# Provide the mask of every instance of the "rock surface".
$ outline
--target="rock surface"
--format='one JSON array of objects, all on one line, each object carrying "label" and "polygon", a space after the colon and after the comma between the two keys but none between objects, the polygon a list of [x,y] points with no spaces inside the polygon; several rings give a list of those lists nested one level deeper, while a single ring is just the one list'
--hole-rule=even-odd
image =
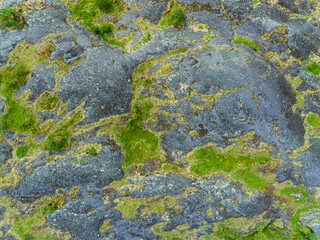
[{"label": "rock surface", "polygon": [[320,54],[319,1],[183,0],[172,1],[132,0],[121,1],[106,13],[98,8],[95,1],[34,1],[0,0],[0,16],[12,10],[19,21],[18,27],[0,25],[0,239],[7,239],[222,239],[320,239],[320,200],[319,196],[320,178]]}]

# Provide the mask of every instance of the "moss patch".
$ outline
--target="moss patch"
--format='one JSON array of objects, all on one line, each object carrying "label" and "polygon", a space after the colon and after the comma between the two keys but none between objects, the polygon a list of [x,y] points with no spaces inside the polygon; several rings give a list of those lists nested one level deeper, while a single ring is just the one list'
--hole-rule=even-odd
[{"label": "moss patch", "polygon": [[34,70],[37,65],[42,63],[49,58],[50,54],[54,50],[52,42],[45,42],[40,44],[32,45],[23,42],[18,44],[14,51],[10,52],[10,58],[8,64],[0,70],[0,94],[6,98],[7,111],[0,119],[1,129],[5,130],[9,129],[14,130],[20,133],[31,131],[37,123],[37,118],[30,107],[27,106],[20,101],[16,99],[15,95],[18,88],[26,83],[29,74]]},{"label": "moss patch", "polygon": [[54,196],[56,197],[51,197],[43,199],[42,205],[35,206],[35,214],[24,217],[19,217],[16,221],[12,229],[17,236],[21,239],[26,240],[60,240],[61,238],[54,234],[53,235],[46,233],[45,228],[41,227],[45,224],[47,215],[52,213],[58,209],[61,208],[64,203],[64,196]]},{"label": "moss patch", "polygon": [[54,94],[55,93],[46,92],[45,93],[41,95],[41,96],[37,102],[37,108],[42,111],[53,111],[58,105],[60,101],[59,97]]},{"label": "moss patch", "polygon": [[243,44],[253,49],[254,51],[259,52],[259,50],[262,44],[260,42],[256,41],[252,41],[249,37],[245,36],[241,36],[234,40],[233,41],[234,44]]},{"label": "moss patch", "polygon": [[311,61],[306,67],[307,71],[312,74],[317,76],[318,75],[320,74],[320,63],[314,62],[316,61]]},{"label": "moss patch", "polygon": [[172,26],[176,28],[180,28],[184,27],[184,20],[186,19],[186,15],[185,10],[181,5],[175,2],[172,5],[172,6],[167,15],[165,15],[163,19],[160,24],[160,25],[165,26]]},{"label": "moss patch", "polygon": [[222,172],[231,174],[233,178],[241,181],[251,188],[258,190],[263,190],[267,186],[267,182],[261,174],[254,171],[258,166],[265,165],[273,159],[271,155],[265,150],[247,150],[243,151],[241,146],[231,146],[225,149],[217,147],[214,145],[210,145],[196,149],[187,159],[187,162],[190,163],[190,170],[193,175],[199,177],[204,177],[217,172]]},{"label": "moss patch", "polygon": [[15,9],[14,9],[10,7],[6,7],[8,8],[0,9],[0,30],[8,29],[9,30],[13,30],[20,29],[24,26],[22,14]]}]

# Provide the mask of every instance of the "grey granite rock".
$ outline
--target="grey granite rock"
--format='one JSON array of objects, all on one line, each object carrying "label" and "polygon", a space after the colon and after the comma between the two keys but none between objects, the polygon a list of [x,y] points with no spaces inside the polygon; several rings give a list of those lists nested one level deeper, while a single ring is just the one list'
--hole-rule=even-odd
[{"label": "grey granite rock", "polygon": [[29,98],[30,102],[35,100],[43,93],[47,91],[52,91],[55,85],[55,76],[53,72],[53,71],[58,69],[56,67],[52,67],[54,68],[44,69],[45,70],[38,69],[33,72],[31,77],[24,86],[20,87],[17,93],[17,97],[21,97],[20,96],[23,90],[29,89],[33,92],[32,93]]},{"label": "grey granite rock", "polygon": [[167,7],[167,3],[165,2],[156,2],[158,3],[143,6],[140,11],[142,17],[148,20],[152,23],[154,24],[158,24],[161,18],[163,13],[166,11]]},{"label": "grey granite rock", "polygon": [[32,174],[19,184],[18,188],[15,194],[20,198],[33,198],[53,193],[57,188],[71,189],[72,187],[77,185],[86,186],[92,185],[101,188],[111,183],[112,181],[119,180],[123,177],[123,172],[121,167],[122,163],[122,155],[117,147],[114,145],[104,145],[101,152],[97,156],[93,156],[86,158],[74,158],[69,155],[62,160],[36,168],[32,173]]},{"label": "grey granite rock", "polygon": [[129,69],[127,69],[126,62],[123,58],[122,51],[108,47],[99,47],[88,51],[87,60],[73,68],[70,72],[60,79],[61,88],[58,95],[64,103],[70,100],[68,107],[68,111],[72,110],[83,102],[85,102],[86,118],[89,123],[95,122],[101,118],[107,117],[113,115],[120,114],[130,111],[132,92],[131,77]]},{"label": "grey granite rock", "polygon": [[12,153],[13,149],[11,145],[7,143],[2,143],[0,146],[0,165],[4,164],[7,160],[13,157]]}]

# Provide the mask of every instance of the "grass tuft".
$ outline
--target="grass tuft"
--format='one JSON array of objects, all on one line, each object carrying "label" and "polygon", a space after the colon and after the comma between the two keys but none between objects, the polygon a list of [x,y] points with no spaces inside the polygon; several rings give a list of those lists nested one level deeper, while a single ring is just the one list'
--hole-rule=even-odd
[{"label": "grass tuft", "polygon": [[10,7],[6,7],[8,8],[0,9],[0,30],[9,29],[9,30],[20,29],[23,27],[23,19],[21,13],[14,9]]},{"label": "grass tuft", "polygon": [[307,71],[312,74],[317,76],[318,75],[320,74],[320,63],[318,63],[313,61],[308,65],[306,67]]},{"label": "grass tuft", "polygon": [[261,46],[261,43],[257,41],[253,41],[248,37],[244,36],[240,36],[242,37],[239,37],[232,42],[235,44],[243,44],[249,47],[255,51],[258,52]]},{"label": "grass tuft", "polygon": [[60,101],[59,97],[58,97],[53,93],[45,92],[47,93],[42,94],[42,95],[38,101],[37,104],[37,106],[40,110],[45,111],[51,111],[55,109],[58,105]]},{"label": "grass tuft", "polygon": [[64,149],[65,149],[68,144],[69,140],[71,136],[71,132],[67,130],[59,130],[61,131],[54,132],[48,135],[45,141],[45,145],[47,150],[50,151],[60,151]]},{"label": "grass tuft", "polygon": [[174,4],[167,16],[165,16],[163,20],[160,24],[160,25],[165,26],[172,26],[176,28],[180,28],[184,27],[184,21],[186,18],[186,16],[185,9],[180,6],[179,4]]}]

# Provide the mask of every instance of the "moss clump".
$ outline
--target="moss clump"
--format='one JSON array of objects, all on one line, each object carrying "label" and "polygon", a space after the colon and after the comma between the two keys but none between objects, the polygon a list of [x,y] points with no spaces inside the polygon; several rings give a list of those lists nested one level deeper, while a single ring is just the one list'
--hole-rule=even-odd
[{"label": "moss clump", "polygon": [[108,37],[112,34],[114,29],[114,25],[107,22],[103,22],[99,25],[101,26],[93,26],[92,29],[93,33],[94,33],[100,36],[103,40],[107,41]]},{"label": "moss clump", "polygon": [[51,111],[55,109],[59,103],[60,101],[59,97],[58,97],[53,93],[52,93],[47,92],[42,95],[37,103],[37,106],[40,110],[45,111]]},{"label": "moss clump", "polygon": [[95,3],[98,8],[103,12],[105,13],[109,13],[113,11],[114,11],[115,7],[118,3],[117,1],[111,0],[96,0]]},{"label": "moss clump", "polygon": [[42,204],[36,208],[36,212],[32,215],[25,217],[19,217],[12,228],[14,232],[20,239],[27,240],[58,240],[62,239],[55,235],[50,234],[52,233],[45,234],[45,230],[42,226],[46,223],[46,216],[52,213],[58,209],[61,208],[65,201],[63,196],[57,196],[45,199],[44,199]]},{"label": "moss clump", "polygon": [[0,72],[0,76],[1,92],[5,97],[10,98],[12,95],[18,88],[26,83],[28,74],[30,73],[30,71],[23,63],[19,63],[12,67],[11,66],[7,67],[4,71]]},{"label": "moss clump", "polygon": [[17,131],[19,133],[27,132],[32,130],[36,124],[37,123],[37,119],[36,117],[30,109],[16,101],[9,100],[9,102],[7,99],[7,104],[8,110],[5,115],[2,116],[0,120],[1,129],[3,130],[7,130],[9,129]]},{"label": "moss clump", "polygon": [[49,151],[60,151],[64,149],[68,144],[69,140],[71,136],[71,132],[67,130],[63,130],[59,131],[49,134],[46,139],[45,142],[46,149]]},{"label": "moss clump", "polygon": [[151,115],[151,109],[153,108],[153,104],[150,100],[146,100],[143,96],[135,103],[132,109],[132,113],[127,125],[120,129],[120,130],[117,134],[117,138],[118,138],[125,152],[125,166],[128,166],[132,164],[137,164],[142,163],[146,160],[156,158],[158,154],[159,146],[159,141],[157,136],[145,129],[141,126],[142,122],[148,119]]},{"label": "moss clump", "polygon": [[70,117],[58,124],[56,128],[54,128],[52,132],[48,134],[44,142],[45,144],[45,149],[49,151],[59,151],[63,150],[68,146],[70,138],[72,137],[72,133],[71,129],[73,125],[81,120],[83,116],[82,115],[80,111],[78,111],[71,117]]},{"label": "moss clump", "polygon": [[314,61],[311,62],[311,63],[306,66],[307,71],[312,74],[317,76],[318,75],[320,74],[320,63],[318,63]]},{"label": "moss clump", "polygon": [[307,128],[307,132],[312,135],[319,136],[320,136],[320,116],[318,114],[314,113],[309,113],[306,119],[306,123],[310,126]]},{"label": "moss clump", "polygon": [[243,36],[241,36],[234,40],[233,41],[234,44],[243,44],[251,48],[255,51],[258,52],[261,46],[261,45],[262,44],[257,41],[252,41],[249,37]]},{"label": "moss clump", "polygon": [[35,146],[32,144],[24,144],[26,145],[18,146],[16,150],[16,155],[18,158],[22,158],[28,156],[28,154],[32,148],[33,149]]},{"label": "moss clump", "polygon": [[74,4],[72,3],[70,8],[72,13],[73,17],[80,20],[82,25],[86,27],[90,31],[100,36],[103,41],[110,44],[119,46],[123,48],[125,44],[113,38],[110,38],[114,30],[114,25],[110,23],[106,22],[99,23],[99,19],[103,17],[106,13],[110,13],[120,11],[122,10],[120,4],[119,0],[94,0],[96,1],[88,0],[81,0]]},{"label": "moss clump", "polygon": [[21,29],[23,26],[23,21],[22,14],[16,10],[10,7],[6,7],[8,8],[0,9],[0,30],[9,29],[11,30],[16,29]]},{"label": "moss clump", "polygon": [[230,147],[226,149],[224,149],[209,145],[205,147],[198,149],[190,156],[188,161],[191,163],[190,171],[197,177],[203,177],[211,174],[215,172],[221,172],[230,173],[235,179],[240,180],[250,187],[257,190],[263,190],[267,184],[266,180],[261,177],[258,173],[254,172],[255,167],[268,163],[272,158],[268,152],[260,150],[243,151],[237,146]]},{"label": "moss clump", "polygon": [[121,144],[125,152],[125,161],[124,165],[129,166],[132,164],[137,164],[142,163],[146,160],[156,158],[158,153],[159,143],[158,137],[152,133],[148,131],[143,129],[140,125],[129,125],[129,127],[124,128],[118,133],[118,137]]},{"label": "moss clump", "polygon": [[181,6],[179,4],[175,3],[167,15],[160,24],[160,25],[165,26],[172,26],[176,28],[180,28],[184,27],[184,21],[186,17],[185,9]]},{"label": "moss clump", "polygon": [[10,53],[10,57],[8,65],[0,70],[0,94],[6,98],[6,106],[7,112],[0,119],[0,125],[3,130],[11,129],[21,133],[33,130],[33,129],[37,122],[37,118],[30,108],[27,107],[16,99],[15,95],[18,88],[26,83],[29,73],[33,71],[36,65],[40,64],[50,57],[50,53],[54,50],[51,42],[47,42],[34,45],[27,44],[23,42],[17,45],[15,49]]},{"label": "moss clump", "polygon": [[87,148],[86,151],[87,154],[93,155],[97,155],[97,151],[95,147],[90,147],[92,148]]}]

